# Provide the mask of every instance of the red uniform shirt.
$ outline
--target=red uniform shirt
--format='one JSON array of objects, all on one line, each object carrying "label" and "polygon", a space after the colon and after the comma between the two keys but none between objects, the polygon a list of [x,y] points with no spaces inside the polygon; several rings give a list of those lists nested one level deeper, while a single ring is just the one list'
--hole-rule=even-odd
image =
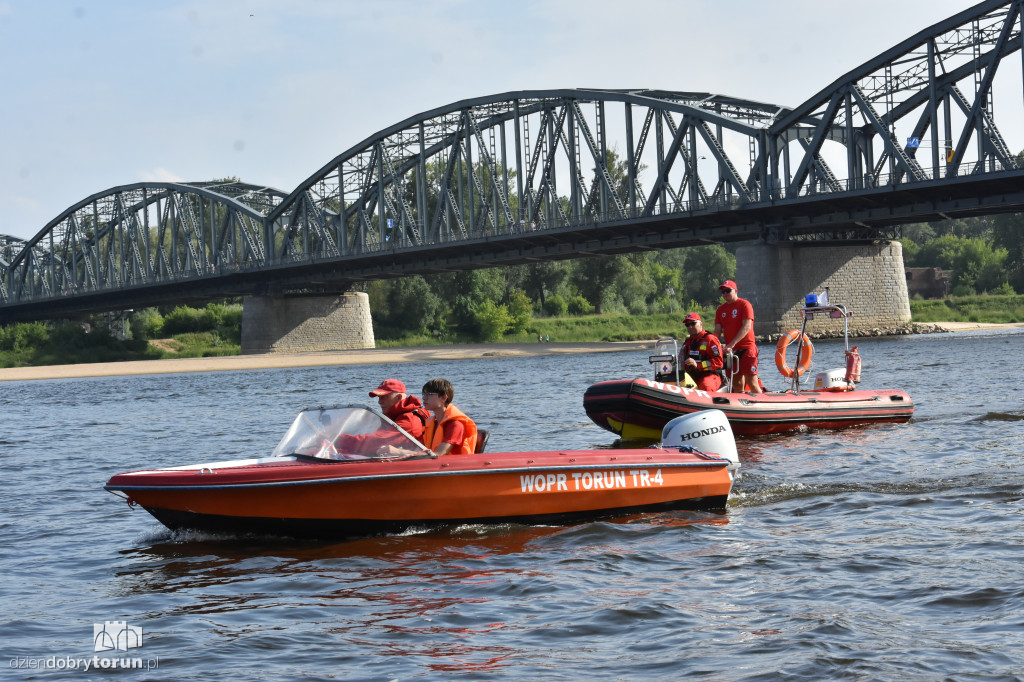
[{"label": "red uniform shirt", "polygon": [[[739,332],[744,320],[749,319],[753,323],[754,317],[752,305],[746,299],[738,298],[735,302],[722,304],[716,311],[716,322],[724,329],[721,338],[723,345],[728,345]],[[734,346],[734,350],[745,350],[756,349],[755,337],[752,324],[749,333]]]},{"label": "red uniform shirt", "polygon": [[441,443],[448,443],[454,446],[461,444],[465,437],[465,428],[462,423],[454,420],[446,421],[441,423],[442,431],[442,436]]}]

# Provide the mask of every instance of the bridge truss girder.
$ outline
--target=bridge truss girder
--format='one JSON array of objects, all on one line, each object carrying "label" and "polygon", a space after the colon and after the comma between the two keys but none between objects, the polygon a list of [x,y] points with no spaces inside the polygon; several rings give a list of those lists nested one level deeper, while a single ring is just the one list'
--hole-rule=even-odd
[{"label": "bridge truss girder", "polygon": [[[1021,0],[989,0],[924,30],[849,73],[773,123],[769,131],[770,175],[779,179],[773,184],[778,199],[791,199],[803,195],[836,193],[875,187],[899,187],[907,184],[1018,169],[1022,163],[1008,147],[996,123],[994,88],[1004,60],[1021,51]],[[1004,99],[1005,119],[1017,127],[1023,109],[1019,57],[1003,70],[1012,69]],[[840,169],[838,181],[825,161]],[[823,149],[828,139],[839,143],[830,150]]]},{"label": "bridge truss girder", "polygon": [[[404,121],[365,140],[331,161],[282,202],[268,218],[283,236],[275,262],[342,258],[431,244],[508,237],[587,224],[643,218],[661,213],[736,201],[749,201],[760,193],[738,169],[750,166],[734,162],[722,144],[725,135],[735,137],[737,149],[750,150],[779,111],[780,107],[709,94],[658,91],[560,90],[510,93],[456,103]],[[654,169],[652,187],[645,191],[647,169]],[[610,152],[619,162],[609,168]],[[714,163],[697,164],[710,157]]]},{"label": "bridge truss girder", "polygon": [[156,286],[193,278],[214,277],[240,270],[257,269],[265,265],[265,214],[279,202],[284,193],[275,190],[232,182],[208,183],[141,183],[116,187],[91,196],[66,210],[21,248],[3,268],[0,297],[8,306],[56,298]]}]

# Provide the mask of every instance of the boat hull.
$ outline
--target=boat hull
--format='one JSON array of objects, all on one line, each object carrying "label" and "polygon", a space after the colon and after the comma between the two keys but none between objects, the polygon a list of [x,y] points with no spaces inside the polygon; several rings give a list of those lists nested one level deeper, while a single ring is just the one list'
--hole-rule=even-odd
[{"label": "boat hull", "polygon": [[409,528],[464,523],[516,523],[549,524],[642,511],[686,508],[724,509],[733,482],[726,460],[670,450],[645,450],[490,454],[381,462],[325,462],[291,459],[284,461],[260,460],[238,466],[229,463],[127,473],[114,476],[105,488],[125,494],[169,528],[307,536],[351,537],[398,532]]},{"label": "boat hull", "polygon": [[584,396],[584,409],[593,422],[625,439],[660,439],[662,427],[673,418],[706,409],[717,409],[724,412],[735,434],[747,436],[790,432],[805,429],[839,429],[874,423],[902,423],[909,420],[915,408],[909,394],[899,390],[858,390],[842,392],[810,391],[797,394],[786,392],[755,395],[731,393],[712,393],[644,379],[599,382],[588,388]]}]

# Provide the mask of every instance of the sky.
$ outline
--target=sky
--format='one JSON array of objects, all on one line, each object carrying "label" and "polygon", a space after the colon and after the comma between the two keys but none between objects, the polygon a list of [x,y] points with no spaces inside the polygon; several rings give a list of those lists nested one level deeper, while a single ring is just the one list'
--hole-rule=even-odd
[{"label": "sky", "polygon": [[28,239],[72,204],[111,187],[143,181],[199,181],[230,176],[289,192],[333,158],[378,131],[421,112],[469,98],[513,91],[555,88],[644,88],[709,92],[786,106],[798,105],[842,75],[912,35],[974,4],[947,0],[860,0],[855,3],[824,3],[819,0],[731,1],[687,0],[383,0],[356,2],[345,0],[76,0],[0,0],[0,233]]}]

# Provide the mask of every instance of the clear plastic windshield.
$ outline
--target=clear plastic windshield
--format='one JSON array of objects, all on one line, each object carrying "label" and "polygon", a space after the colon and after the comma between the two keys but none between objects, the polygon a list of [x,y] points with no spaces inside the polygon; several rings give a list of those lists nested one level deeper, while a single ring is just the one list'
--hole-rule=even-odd
[{"label": "clear plastic windshield", "polygon": [[424,453],[426,448],[391,421],[374,410],[361,406],[308,409],[299,413],[286,434],[272,453],[274,457],[302,455],[335,460],[356,460],[405,457]]}]

